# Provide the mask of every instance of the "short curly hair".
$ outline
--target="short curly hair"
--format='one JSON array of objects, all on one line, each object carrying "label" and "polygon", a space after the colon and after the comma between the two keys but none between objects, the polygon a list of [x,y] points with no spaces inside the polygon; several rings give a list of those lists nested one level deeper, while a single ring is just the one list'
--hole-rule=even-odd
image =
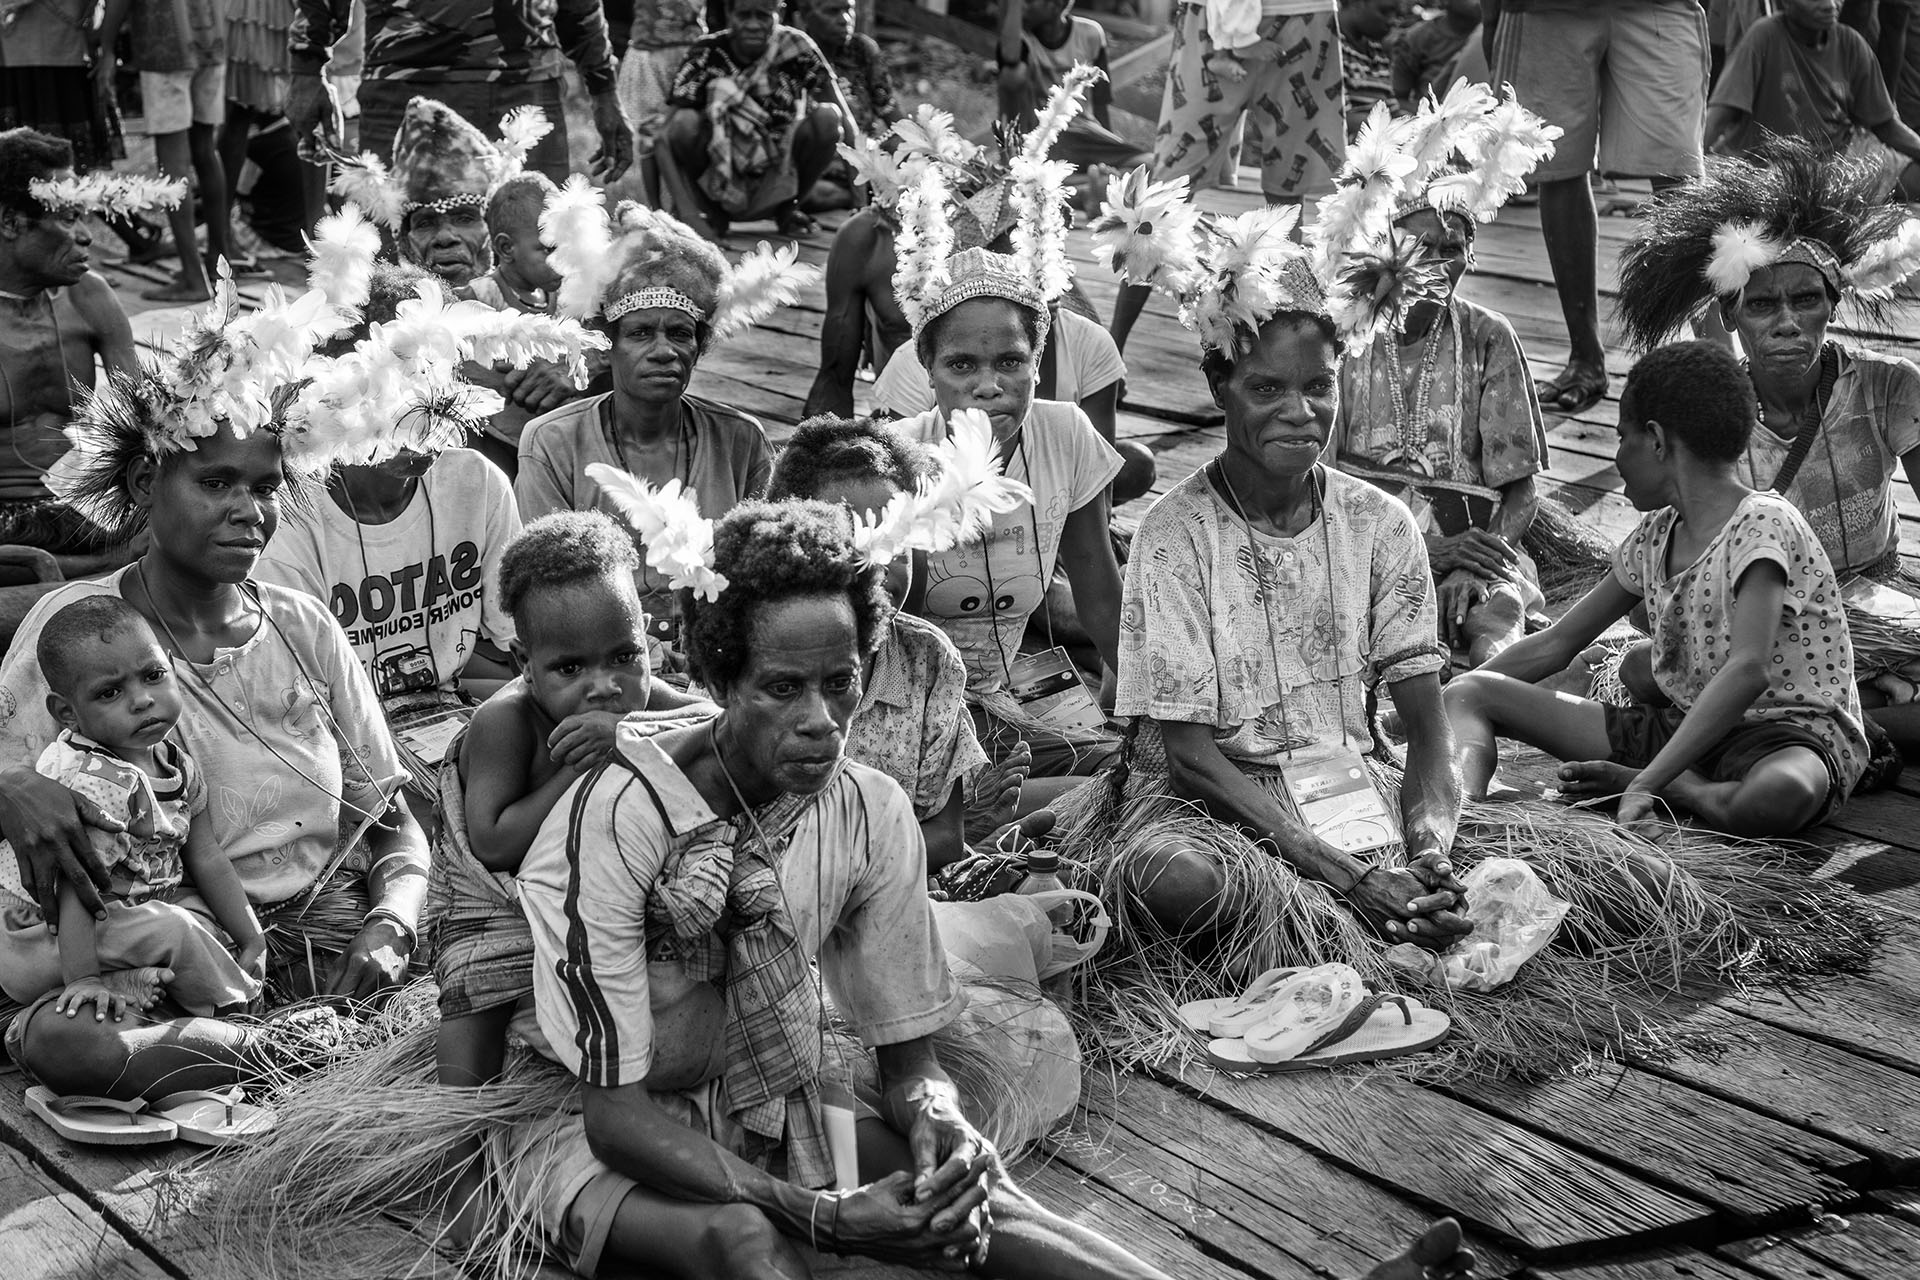
[{"label": "short curly hair", "polygon": [[1739,459],[1746,449],[1759,413],[1750,377],[1730,350],[1707,340],[1691,340],[1658,347],[1641,358],[1630,370],[1620,399],[1619,419],[1640,426],[1656,421],[1700,459],[1727,463]]},{"label": "short curly hair", "polygon": [[501,234],[517,224],[532,225],[537,231],[539,219],[548,200],[559,192],[551,179],[539,171],[525,171],[508,179],[492,192],[486,203],[484,217],[489,234]]},{"label": "short curly hair", "polygon": [[527,524],[502,553],[498,573],[500,604],[515,621],[516,630],[524,633],[530,601],[544,591],[617,574],[634,575],[642,563],[631,536],[610,517],[600,511],[568,511],[549,514]]},{"label": "short curly hair", "polygon": [[0,132],[0,209],[38,217],[47,212],[31,194],[30,186],[33,181],[47,179],[57,172],[73,168],[75,163],[74,149],[69,141],[31,128],[19,127]]},{"label": "short curly hair", "polygon": [[43,679],[52,691],[71,698],[77,681],[85,675],[82,660],[90,643],[106,643],[132,628],[154,639],[148,621],[124,598],[112,594],[91,596],[70,603],[55,611],[44,625],[36,641],[35,656]]},{"label": "short curly hair", "polygon": [[369,336],[372,324],[390,322],[396,317],[399,304],[418,297],[419,284],[428,282],[442,294],[444,301],[452,302],[442,278],[414,263],[379,260],[374,263],[370,279],[368,299],[357,323],[316,347],[316,355],[332,358],[344,355]]},{"label": "short curly hair", "polygon": [[853,546],[851,522],[844,510],[822,502],[794,500],[777,503],[758,501],[739,504],[719,523],[714,536],[714,569],[729,582],[716,601],[701,601],[690,591],[681,591],[682,639],[693,674],[710,690],[728,687],[747,669],[754,617],[760,607],[799,597],[844,595],[854,613],[860,655],[873,653],[894,610],[885,589],[885,567],[864,563]]},{"label": "short curly hair", "polygon": [[890,423],[869,417],[851,419],[821,414],[802,423],[791,436],[774,467],[767,496],[770,501],[818,498],[823,488],[835,481],[877,479],[886,481],[899,491],[911,492],[935,471],[931,452]]}]

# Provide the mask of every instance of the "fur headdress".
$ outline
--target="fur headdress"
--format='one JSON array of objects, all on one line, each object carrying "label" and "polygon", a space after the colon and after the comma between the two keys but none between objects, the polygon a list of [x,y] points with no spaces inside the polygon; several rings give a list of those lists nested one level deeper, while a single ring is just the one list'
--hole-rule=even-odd
[{"label": "fur headdress", "polygon": [[393,142],[391,170],[370,152],[342,161],[330,189],[363,208],[373,220],[392,231],[398,231],[409,213],[421,208],[443,210],[461,206],[482,207],[494,189],[523,169],[525,158],[554,126],[539,107],[516,108],[500,120],[501,142],[494,143],[464,117],[437,100],[417,96],[409,102]]},{"label": "fur headdress", "polygon": [[70,210],[109,217],[124,216],[155,209],[171,209],[177,207],[186,194],[187,182],[136,174],[97,171],[74,177],[32,180],[28,186],[29,194],[48,212]]},{"label": "fur headdress", "polygon": [[1643,216],[1638,234],[1620,257],[1617,313],[1634,346],[1646,350],[1669,338],[1717,299],[1736,298],[1757,270],[1785,262],[1802,262],[1820,272],[1835,300],[1868,319],[1879,320],[1894,287],[1920,268],[1920,220],[1879,199],[1878,177],[1871,163],[1843,155],[1827,155],[1800,139],[1772,138],[1751,158],[1709,157],[1705,175],[1660,194]]},{"label": "fur headdress", "polygon": [[[1525,174],[1558,133],[1511,102],[1497,102],[1485,86],[1460,82],[1442,99],[1428,98],[1415,116],[1396,121],[1385,104],[1378,105],[1355,139],[1335,192],[1321,200],[1304,244],[1292,241],[1298,211],[1285,207],[1259,209],[1231,217],[1194,211],[1183,181],[1153,183],[1143,168],[1116,182],[1094,226],[1096,255],[1131,282],[1152,285],[1179,301],[1181,321],[1200,333],[1204,350],[1240,354],[1263,322],[1284,311],[1328,318],[1350,351],[1364,348],[1384,324],[1398,324],[1408,305],[1441,289],[1443,277],[1410,238],[1394,233],[1393,222],[1420,207],[1451,208],[1484,220],[1523,182]],[[1477,174],[1473,189],[1446,186],[1461,159]]]},{"label": "fur headdress", "polygon": [[[935,450],[938,472],[911,493],[898,494],[879,514],[867,513],[854,519],[853,540],[864,564],[883,565],[912,550],[940,552],[978,534],[993,514],[1009,511],[1033,498],[1026,484],[1005,477],[988,417],[979,410],[962,410],[951,416],[949,437]],[[729,585],[725,576],[714,571],[713,521],[700,515],[693,494],[674,479],[658,490],[618,468],[594,462],[586,472],[614,504],[642,542],[648,567],[668,578],[671,588],[689,590],[711,602]]]},{"label": "fur headdress", "polygon": [[561,315],[612,322],[633,310],[660,307],[676,309],[709,326],[707,342],[726,338],[755,324],[779,307],[796,301],[800,289],[818,277],[817,268],[797,262],[797,246],[789,243],[776,251],[765,242],[730,266],[718,249],[676,218],[633,202],[623,202],[610,220],[602,193],[577,173],[549,202],[540,219],[542,233],[554,247],[548,259],[562,280],[556,303]]}]

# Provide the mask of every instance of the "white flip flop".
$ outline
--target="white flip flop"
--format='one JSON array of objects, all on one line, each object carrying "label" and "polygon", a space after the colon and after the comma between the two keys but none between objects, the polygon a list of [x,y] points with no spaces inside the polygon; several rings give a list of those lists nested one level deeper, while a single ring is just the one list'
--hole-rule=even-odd
[{"label": "white flip flop", "polygon": [[1270,1003],[1266,1016],[1244,1030],[1243,1038],[1250,1056],[1259,1063],[1274,1063],[1290,1060],[1315,1047],[1327,1033],[1343,1025],[1368,994],[1363,979],[1350,965],[1331,963],[1310,969],[1289,980]]},{"label": "white flip flop", "polygon": [[[1247,1024],[1235,1024],[1227,1021],[1237,1015],[1255,1010],[1261,1017],[1271,1010],[1265,1003],[1284,981],[1303,971],[1296,968],[1273,968],[1258,975],[1240,995],[1191,1001],[1180,1006],[1178,1012],[1182,1021],[1190,1030],[1216,1036],[1238,1036],[1243,1034]],[[1225,1022],[1234,1029],[1222,1031],[1217,1024]]]},{"label": "white flip flop", "polygon": [[175,1122],[149,1112],[147,1102],[141,1098],[128,1101],[89,1095],[59,1095],[42,1085],[31,1086],[24,1094],[27,1108],[63,1138],[82,1145],[147,1145],[172,1141],[180,1135]]},{"label": "white flip flop", "polygon": [[186,1090],[164,1096],[151,1104],[155,1113],[174,1123],[182,1140],[201,1146],[218,1147],[263,1137],[273,1131],[276,1119],[269,1109],[242,1101],[242,1091],[236,1086],[228,1091]]},{"label": "white flip flop", "polygon": [[1209,1044],[1207,1058],[1218,1068],[1237,1072],[1276,1074],[1375,1061],[1410,1055],[1438,1045],[1450,1033],[1451,1019],[1445,1012],[1428,1008],[1412,997],[1372,996],[1362,1005],[1369,1010],[1351,1033],[1334,1039],[1331,1032],[1326,1043],[1285,1062],[1259,1063],[1249,1053],[1243,1040],[1219,1038]]}]

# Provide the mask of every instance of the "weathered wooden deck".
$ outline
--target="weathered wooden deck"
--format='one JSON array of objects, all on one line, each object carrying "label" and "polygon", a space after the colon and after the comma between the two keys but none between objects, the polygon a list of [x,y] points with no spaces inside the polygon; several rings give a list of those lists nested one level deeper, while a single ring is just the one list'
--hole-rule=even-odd
[{"label": "weathered wooden deck", "polygon": [[[1088,1079],[1082,1116],[1024,1171],[1029,1186],[1067,1212],[1120,1238],[1180,1278],[1290,1280],[1357,1275],[1440,1212],[1461,1218],[1492,1274],[1586,1280],[1800,1280],[1899,1280],[1920,1275],[1920,946],[1905,929],[1893,937],[1873,974],[1696,1010],[1735,1046],[1718,1058],[1615,1066],[1548,1084],[1426,1088],[1376,1076],[1314,1075],[1238,1080],[1209,1073]],[[205,1275],[217,1246],[191,1202],[164,1194],[155,1168],[183,1157],[166,1149],[113,1153],[69,1147],[24,1113],[15,1076],[0,1080],[0,1269],[6,1280],[84,1276],[189,1279]],[[1222,432],[1195,365],[1195,345],[1157,298],[1130,342],[1128,400],[1119,429],[1158,451],[1162,491],[1219,449]],[[1920,775],[1892,792],[1858,800],[1814,837],[1829,859],[1819,874],[1843,877],[1901,922],[1920,916]],[[699,391],[761,415],[776,435],[796,419],[816,365],[819,295],[707,358],[695,378]],[[1543,373],[1556,369],[1564,341],[1532,210],[1519,209],[1482,233],[1470,295],[1508,313]],[[1613,400],[1578,418],[1552,421],[1554,485],[1569,504],[1616,533],[1627,516],[1610,463]],[[1088,289],[1104,311],[1114,292],[1074,237]],[[1603,280],[1630,223],[1604,218]],[[143,335],[164,332],[180,313],[148,312],[138,320]],[[1241,208],[1255,197],[1229,193],[1209,200]],[[1902,520],[1920,520],[1920,505],[1905,496]],[[824,235],[807,254],[824,260]]]}]

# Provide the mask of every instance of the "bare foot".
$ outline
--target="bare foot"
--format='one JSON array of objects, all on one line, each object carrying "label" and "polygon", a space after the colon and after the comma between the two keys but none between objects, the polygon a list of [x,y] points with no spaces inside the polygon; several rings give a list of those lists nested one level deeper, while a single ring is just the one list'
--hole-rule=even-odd
[{"label": "bare foot", "polygon": [[989,837],[1015,819],[1023,787],[1031,771],[1031,747],[1022,741],[997,762],[990,762],[981,768],[973,784],[972,799],[965,816],[965,836],[970,845]]},{"label": "bare foot", "polygon": [[1565,762],[1557,772],[1563,794],[1577,799],[1591,799],[1615,797],[1623,794],[1639,774],[1637,770],[1611,762],[1595,761]]},{"label": "bare foot", "polygon": [[1367,1273],[1365,1280],[1464,1280],[1472,1274],[1478,1261],[1472,1251],[1462,1247],[1462,1231],[1457,1221],[1450,1217],[1438,1220],[1414,1240],[1405,1253],[1383,1262]]},{"label": "bare foot", "polygon": [[174,980],[174,972],[170,969],[151,966],[106,972],[100,980],[112,994],[122,997],[128,1011],[143,1011],[155,1005],[164,995],[164,986]]}]

